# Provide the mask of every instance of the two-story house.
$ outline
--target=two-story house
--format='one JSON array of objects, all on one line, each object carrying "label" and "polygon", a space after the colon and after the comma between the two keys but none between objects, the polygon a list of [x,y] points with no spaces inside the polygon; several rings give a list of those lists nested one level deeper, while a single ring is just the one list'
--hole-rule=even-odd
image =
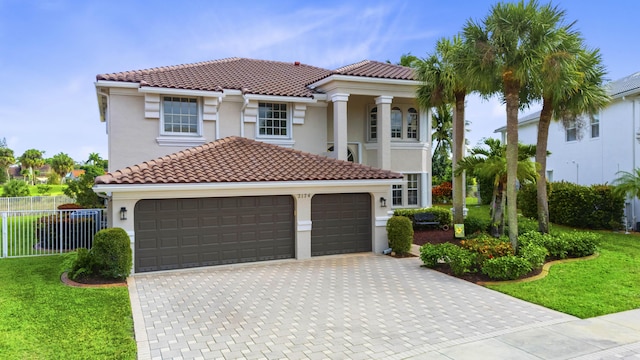
[{"label": "two-story house", "polygon": [[417,83],[411,68],[372,61],[364,61],[334,70],[330,70],[294,62],[289,63],[241,58],[229,58],[207,62],[98,75],[95,83],[101,120],[105,122],[108,135],[109,174],[96,179],[95,190],[108,193],[111,224],[126,229],[131,237],[135,272],[284,258],[303,258],[329,254],[369,251],[380,252],[387,247],[385,224],[392,207],[425,207],[431,204],[430,116],[419,108],[415,100]]},{"label": "two-story house", "polygon": [[[565,128],[561,122],[552,122],[549,130],[548,149],[551,153],[547,160],[547,181],[566,181],[584,185],[611,183],[617,178],[619,171],[633,172],[640,164],[640,73],[636,73],[608,84],[609,93],[612,98],[611,103],[594,116],[586,116],[575,126]],[[519,119],[519,141],[526,144],[537,144],[537,129],[540,112],[536,112]],[[637,228],[637,219],[640,214],[640,200],[636,199],[627,199],[625,213],[628,228]],[[506,126],[495,131],[501,133],[503,141],[506,137]]]}]

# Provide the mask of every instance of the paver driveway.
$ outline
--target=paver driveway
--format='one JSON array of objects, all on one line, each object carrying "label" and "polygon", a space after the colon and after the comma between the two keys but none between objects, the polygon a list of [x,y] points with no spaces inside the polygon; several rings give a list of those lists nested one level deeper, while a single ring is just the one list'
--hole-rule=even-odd
[{"label": "paver driveway", "polygon": [[381,255],[360,254],[322,257],[308,260],[209,268],[187,271],[137,275],[129,282],[140,358],[231,359],[328,358],[371,359],[438,358],[442,349],[520,330],[533,329],[552,324],[566,322],[575,318],[492,291],[421,267],[418,258],[396,259]]},{"label": "paver driveway", "polygon": [[396,259],[381,255],[359,254],[322,257],[309,260],[210,268],[177,272],[136,275],[130,285],[140,358],[230,359],[241,358],[253,359],[298,358],[400,359],[407,358],[439,358],[442,349],[520,330],[531,329],[572,320],[574,317],[506,296],[488,289],[420,267],[418,258]]}]

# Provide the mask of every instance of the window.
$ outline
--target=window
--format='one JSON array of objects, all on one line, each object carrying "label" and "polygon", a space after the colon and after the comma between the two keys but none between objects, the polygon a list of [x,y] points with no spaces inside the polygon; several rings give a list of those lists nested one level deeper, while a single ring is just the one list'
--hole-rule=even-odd
[{"label": "window", "polygon": [[176,97],[165,96],[163,99],[163,134],[174,134],[197,135],[199,134],[198,102],[196,98]]},{"label": "window", "polygon": [[546,175],[546,179],[547,183],[550,183],[554,181],[553,178],[553,170],[547,170]]},{"label": "window", "polygon": [[410,139],[417,139],[418,129],[418,112],[413,108],[409,108],[407,114],[407,138]]},{"label": "window", "polygon": [[369,117],[369,140],[376,140],[377,138],[377,107],[373,107],[370,112]]},{"label": "window", "polygon": [[392,205],[395,206],[402,206],[403,202],[403,196],[402,185],[392,185]]},{"label": "window", "polygon": [[577,129],[575,125],[575,124],[567,128],[566,129],[566,141],[568,142],[577,140]]},{"label": "window", "polygon": [[288,129],[289,125],[287,108],[287,104],[273,103],[259,103],[259,129],[258,135],[268,137],[287,137],[289,133]]},{"label": "window", "polygon": [[402,114],[401,110],[397,107],[393,107],[391,111],[391,138],[402,138],[402,132],[403,127],[402,120]]},{"label": "window", "polygon": [[599,136],[599,116],[597,115],[593,115],[590,120],[591,130],[591,138],[598,138]]},{"label": "window", "polygon": [[407,174],[407,205],[411,206],[412,205],[418,205],[418,194],[419,174]]}]

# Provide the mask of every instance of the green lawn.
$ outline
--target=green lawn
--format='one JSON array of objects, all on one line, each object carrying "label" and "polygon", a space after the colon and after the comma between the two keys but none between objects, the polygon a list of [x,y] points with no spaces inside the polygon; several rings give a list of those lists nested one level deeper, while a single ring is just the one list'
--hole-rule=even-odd
[{"label": "green lawn", "polygon": [[543,279],[531,282],[487,286],[490,288],[524,300],[582,318],[586,318],[633,309],[640,308],[640,236],[636,234],[628,235],[602,231],[602,242],[600,246],[600,256],[595,259],[555,265],[551,267],[549,275]]},{"label": "green lawn", "polygon": [[60,282],[61,256],[49,256],[9,259],[0,259],[0,335],[0,359],[136,359],[136,351],[128,292],[127,287],[96,289],[68,287]]},{"label": "green lawn", "polygon": [[[38,190],[38,187],[29,185],[29,188],[30,196],[49,196],[64,195],[63,190],[68,186],[66,185],[50,185],[50,187],[49,192],[45,194],[41,194]],[[4,191],[2,186],[0,186],[0,196],[2,196]]]}]

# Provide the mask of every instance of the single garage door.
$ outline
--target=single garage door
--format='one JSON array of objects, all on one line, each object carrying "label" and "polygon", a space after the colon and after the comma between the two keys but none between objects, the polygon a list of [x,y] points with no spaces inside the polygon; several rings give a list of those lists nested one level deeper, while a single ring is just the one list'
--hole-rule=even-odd
[{"label": "single garage door", "polygon": [[135,272],[141,272],[247,262],[289,258],[294,258],[294,205],[292,196],[262,196],[250,197],[140,200],[135,207]]},{"label": "single garage door", "polygon": [[372,233],[371,198],[369,194],[325,194],[321,195],[314,195],[312,199],[312,219],[311,252],[312,256],[372,251]]}]

